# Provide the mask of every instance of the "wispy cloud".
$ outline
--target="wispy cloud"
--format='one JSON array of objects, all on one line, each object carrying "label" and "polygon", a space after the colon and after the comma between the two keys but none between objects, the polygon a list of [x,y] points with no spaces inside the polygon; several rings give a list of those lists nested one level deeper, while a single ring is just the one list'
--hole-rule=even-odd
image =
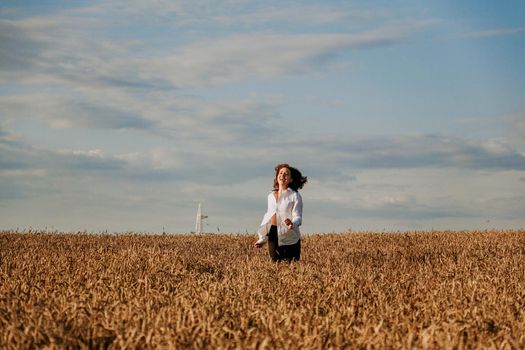
[{"label": "wispy cloud", "polygon": [[476,31],[466,32],[460,35],[466,38],[486,38],[504,36],[512,35],[520,33],[525,32],[525,26],[520,27],[508,28],[502,28],[482,30]]},{"label": "wispy cloud", "polygon": [[370,47],[398,43],[406,37],[405,33],[379,30],[360,34],[337,34],[291,35],[263,34],[237,35],[216,40],[201,42],[181,49],[173,55],[152,61],[152,75],[158,75],[153,71],[163,71],[166,77],[176,85],[189,86],[201,86],[222,84],[232,81],[237,81],[247,79],[267,79],[319,70],[325,68],[338,59],[336,55],[345,49]]},{"label": "wispy cloud", "polygon": [[[82,172],[89,171],[95,175],[105,176],[109,173],[119,178],[182,181],[199,181],[224,184],[248,181],[246,174],[258,174],[271,167],[284,148],[288,158],[313,170],[311,176],[319,181],[336,182],[342,181],[349,182],[355,181],[355,171],[380,171],[390,169],[468,169],[492,172],[497,171],[525,171],[525,156],[505,144],[495,140],[476,142],[434,135],[419,135],[402,137],[362,138],[346,141],[340,137],[314,138],[304,139],[269,140],[261,150],[259,143],[210,144],[205,138],[186,139],[184,145],[161,146],[139,152],[116,154],[107,154],[101,149],[66,149],[54,152],[20,143],[3,147],[2,168],[26,170],[44,169],[48,174],[61,172],[75,176]],[[5,134],[0,140],[9,138],[9,134]]]},{"label": "wispy cloud", "polygon": [[[345,8],[315,5],[295,6],[278,4],[262,6],[226,2],[217,7],[206,3],[164,2],[153,3],[136,1],[131,5],[127,2],[114,1],[100,3],[84,7],[74,7],[46,14],[0,20],[1,54],[0,77],[31,83],[64,84],[75,86],[111,86],[118,88],[166,89],[215,85],[249,79],[267,79],[333,68],[347,49],[359,49],[396,44],[405,40],[412,34],[428,26],[431,20],[393,20],[394,14],[382,9],[366,8]],[[116,39],[109,33],[114,29],[136,32],[133,22],[144,24],[154,30],[151,38],[138,39],[131,36]],[[307,34],[290,31],[290,21],[297,21],[311,25],[327,23],[342,25],[335,31],[326,29]],[[183,24],[199,18],[216,26],[225,26],[225,30],[207,29],[200,35],[190,28],[185,28]],[[251,25],[258,22],[263,26],[251,31],[239,31],[241,17]],[[165,28],[174,34],[167,36],[159,27]],[[274,22],[287,23],[287,26],[274,26]],[[167,47],[158,44],[167,41],[172,43]],[[158,23],[150,23],[151,18],[157,19]],[[164,41],[154,40],[159,35]],[[180,39],[189,36],[191,41]],[[198,28],[203,29],[203,24],[199,23]]]},{"label": "wispy cloud", "polygon": [[345,140],[341,137],[334,135],[324,138],[311,138],[307,141],[300,141],[296,140],[286,144],[294,156],[304,159],[300,154],[316,155],[319,160],[318,167],[327,162],[334,165],[343,161],[347,166],[369,169],[444,167],[493,170],[525,170],[525,156],[516,150],[512,146],[496,140],[479,141],[475,142],[455,137],[451,137],[429,134],[422,134],[413,136],[378,137],[370,138],[358,137],[351,140]]},{"label": "wispy cloud", "polygon": [[[275,141],[260,150],[254,143],[238,149],[229,146],[197,147],[206,140],[196,140],[183,148],[174,146],[160,147],[133,153],[110,155],[99,149],[67,149],[56,152],[32,147],[22,141],[2,147],[3,161],[16,160],[9,168],[1,172],[0,198],[5,201],[34,198],[53,198],[64,194],[64,200],[76,200],[76,206],[81,208],[95,205],[87,194],[87,186],[102,186],[96,191],[99,200],[105,200],[104,207],[125,200],[127,210],[134,211],[152,201],[168,204],[167,193],[181,201],[206,199],[208,208],[216,214],[221,212],[221,204],[230,199],[255,212],[258,207],[258,195],[264,194],[270,187],[273,166],[279,151],[286,148],[286,159],[299,166],[310,178],[305,194],[309,200],[308,209],[312,216],[323,215],[342,225],[350,218],[372,218],[394,222],[430,220],[489,217],[500,217],[506,212],[505,205],[516,196],[521,196],[511,189],[513,181],[520,181],[522,169],[520,165],[511,162],[494,165],[494,157],[508,158],[516,153],[505,145],[445,138],[433,134],[407,137],[362,138],[350,141],[323,139]],[[495,187],[488,186],[498,171],[509,180]],[[478,195],[479,205],[472,205],[470,191],[484,189]],[[8,132],[2,132],[2,140],[13,138]],[[308,226],[313,230],[323,230],[313,222]],[[251,225],[250,218],[246,217],[241,225]],[[490,201],[498,195],[503,196],[498,203]],[[141,191],[148,187],[149,193]]]},{"label": "wispy cloud", "polygon": [[[261,141],[270,134],[281,118],[277,112],[275,102],[251,99],[212,101],[194,96],[180,96],[163,93],[150,93],[145,100],[142,94],[127,94],[114,89],[104,90],[80,89],[73,93],[65,94],[34,93],[0,96],[0,113],[10,120],[19,120],[24,119],[42,121],[52,128],[91,128],[124,131],[134,130],[169,139],[176,144],[186,145],[197,140],[205,140],[204,145],[230,145],[234,143],[241,143]],[[200,148],[197,143],[192,147]]]},{"label": "wispy cloud", "polygon": [[[126,23],[122,18],[168,24],[175,28],[190,27],[198,31],[211,27],[216,28],[242,27],[244,29],[259,30],[268,26],[282,25],[284,23],[313,27],[325,24],[337,24],[351,21],[356,24],[366,24],[372,21],[385,21],[394,18],[397,14],[392,11],[377,7],[360,7],[349,4],[339,4],[335,6],[328,3],[317,4],[313,3],[284,3],[280,1],[268,1],[257,4],[247,1],[223,1],[219,3],[212,1],[152,1],[135,0],[131,1],[106,1],[82,8],[69,11],[73,14],[99,17],[101,15],[109,16],[120,15],[120,23]],[[177,21],[169,21],[173,17]]]},{"label": "wispy cloud", "polygon": [[3,63],[0,69],[0,74],[10,78],[16,77],[18,81],[33,80],[40,77],[50,83],[62,81],[77,85],[111,86],[129,88],[158,88],[207,86],[248,79],[267,79],[324,69],[338,59],[337,55],[344,50],[396,44],[405,39],[408,33],[404,30],[380,29],[354,34],[236,34],[214,39],[208,39],[180,47],[173,52],[160,53],[157,48],[147,54],[142,47],[136,48],[130,45],[103,40],[94,40],[87,37],[71,40],[67,37],[57,41],[56,27],[47,34],[38,27],[30,31],[28,24],[2,21],[1,25],[3,34]]},{"label": "wispy cloud", "polygon": [[0,112],[8,118],[26,118],[36,120],[43,120],[53,127],[61,128],[74,127],[82,127],[103,128],[119,130],[126,129],[136,129],[145,130],[153,128],[154,122],[143,117],[125,106],[117,106],[113,104],[102,101],[94,101],[88,96],[82,96],[68,95],[64,96],[40,93],[34,94],[21,94],[13,96],[0,96],[1,107]]},{"label": "wispy cloud", "polygon": [[508,138],[509,142],[518,147],[522,154],[525,154],[525,109],[518,111],[518,112],[502,116],[498,118],[500,122],[502,122],[506,124],[510,130]]}]

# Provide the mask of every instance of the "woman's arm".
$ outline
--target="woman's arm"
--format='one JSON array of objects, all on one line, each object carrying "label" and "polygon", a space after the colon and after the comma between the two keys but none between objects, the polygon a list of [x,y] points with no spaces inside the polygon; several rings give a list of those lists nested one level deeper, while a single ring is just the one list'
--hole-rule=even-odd
[{"label": "woman's arm", "polygon": [[287,225],[289,229],[299,227],[302,223],[302,217],[303,203],[301,195],[297,192],[296,193],[294,204],[292,210],[292,218],[290,223],[286,222]]},{"label": "woman's arm", "polygon": [[267,200],[267,211],[263,218],[263,220],[259,228],[257,233],[259,238],[255,244],[256,247],[262,247],[266,242],[267,238],[266,236],[268,232],[269,227],[268,223],[271,218],[273,212],[275,212],[275,206],[276,206],[274,197],[273,193],[269,193]]}]

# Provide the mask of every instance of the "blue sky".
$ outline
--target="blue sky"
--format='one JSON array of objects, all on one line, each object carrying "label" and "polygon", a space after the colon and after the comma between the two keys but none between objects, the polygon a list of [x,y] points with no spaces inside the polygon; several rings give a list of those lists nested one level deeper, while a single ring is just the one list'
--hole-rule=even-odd
[{"label": "blue sky", "polygon": [[310,178],[302,193],[305,202],[303,232],[337,232],[349,230],[402,230],[524,228],[525,224],[525,55],[525,3],[521,1],[230,1],[4,1],[0,8],[0,229],[44,228],[71,231],[191,232],[198,202],[203,202],[208,232],[255,232],[264,211],[276,163],[289,162]]}]

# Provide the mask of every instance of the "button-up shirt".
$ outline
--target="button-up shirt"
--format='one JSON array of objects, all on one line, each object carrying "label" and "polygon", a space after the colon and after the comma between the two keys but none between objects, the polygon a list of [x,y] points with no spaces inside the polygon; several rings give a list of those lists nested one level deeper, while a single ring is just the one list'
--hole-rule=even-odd
[{"label": "button-up shirt", "polygon": [[[271,227],[271,220],[274,214],[276,214],[278,239],[278,246],[296,244],[300,239],[300,234],[299,227],[302,223],[302,214],[303,204],[301,195],[297,192],[289,188],[280,194],[276,201],[273,190],[268,196],[268,205],[266,214],[264,216],[258,231],[259,238],[258,243],[262,243],[266,242],[268,233]],[[286,226],[285,221],[286,219],[290,219],[293,225],[291,229]]]}]

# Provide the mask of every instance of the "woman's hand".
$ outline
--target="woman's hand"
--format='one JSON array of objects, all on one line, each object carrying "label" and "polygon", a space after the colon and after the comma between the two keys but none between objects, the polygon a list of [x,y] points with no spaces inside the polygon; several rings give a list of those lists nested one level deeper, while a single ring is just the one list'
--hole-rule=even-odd
[{"label": "woman's hand", "polygon": [[260,240],[256,241],[254,245],[256,248],[260,248],[265,244],[265,240],[263,239],[258,239]]},{"label": "woman's hand", "polygon": [[291,220],[287,218],[287,219],[284,220],[285,225],[289,228],[287,229],[291,229],[293,228],[293,224]]}]

